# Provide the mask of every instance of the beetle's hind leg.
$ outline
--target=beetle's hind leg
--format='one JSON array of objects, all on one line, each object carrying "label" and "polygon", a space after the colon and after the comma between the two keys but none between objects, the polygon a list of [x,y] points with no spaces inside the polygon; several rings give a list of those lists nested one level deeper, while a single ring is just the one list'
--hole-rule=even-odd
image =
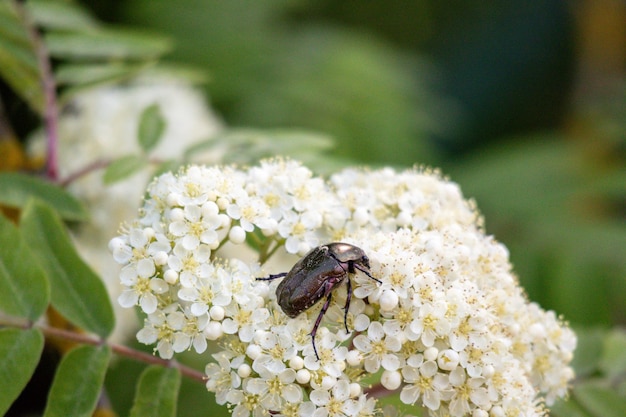
[{"label": "beetle's hind leg", "polygon": [[351,281],[349,277],[347,280],[347,290],[346,303],[344,309],[344,322],[346,333],[349,333],[348,327],[347,325],[348,313],[350,305],[352,294],[352,290]]},{"label": "beetle's hind leg", "polygon": [[267,277],[257,277],[256,280],[264,281],[268,281],[284,277],[289,273],[286,272],[284,272],[282,273],[270,275]]},{"label": "beetle's hind leg", "polygon": [[313,328],[310,334],[312,338],[312,343],[313,347],[317,360],[320,359],[316,348],[315,341],[315,337],[318,329],[320,325],[322,319],[329,307],[331,302],[332,296],[332,292],[328,292],[328,295],[316,320]]}]

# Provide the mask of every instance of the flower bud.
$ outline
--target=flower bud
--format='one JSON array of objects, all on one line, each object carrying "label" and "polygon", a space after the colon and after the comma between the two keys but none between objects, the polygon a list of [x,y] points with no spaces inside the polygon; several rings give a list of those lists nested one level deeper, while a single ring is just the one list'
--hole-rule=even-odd
[{"label": "flower bud", "polygon": [[310,372],[306,369],[301,369],[297,371],[296,376],[296,381],[301,384],[306,384],[310,381],[311,377],[311,376]]},{"label": "flower bud", "polygon": [[237,374],[242,378],[246,378],[250,376],[251,372],[251,367],[247,364],[244,363],[239,366],[237,370]]},{"label": "flower bud", "polygon": [[398,304],[399,300],[397,293],[394,291],[389,290],[385,290],[380,297],[379,301],[381,310],[384,311],[390,311],[395,308]]},{"label": "flower bud", "polygon": [[396,371],[389,371],[385,370],[381,377],[381,382],[382,386],[389,390],[393,391],[400,387],[402,382],[402,378],[400,372]]},{"label": "flower bud", "polygon": [[240,244],[244,242],[245,242],[246,237],[246,233],[244,229],[240,226],[234,226],[230,229],[229,234],[229,239],[231,243],[236,244]]},{"label": "flower bud", "polygon": [[216,340],[222,336],[223,332],[222,327],[220,323],[215,321],[210,321],[207,325],[204,331],[204,333],[206,336],[208,340]]}]

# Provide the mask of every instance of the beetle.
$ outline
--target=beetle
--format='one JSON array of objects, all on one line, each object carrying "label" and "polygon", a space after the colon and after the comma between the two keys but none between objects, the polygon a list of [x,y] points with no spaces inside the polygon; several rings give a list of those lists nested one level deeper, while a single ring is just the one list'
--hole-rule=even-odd
[{"label": "beetle", "polygon": [[380,283],[382,282],[370,274],[370,266],[369,259],[361,248],[347,243],[339,242],[334,242],[316,247],[298,261],[289,272],[280,273],[263,278],[256,279],[268,281],[284,277],[276,289],[276,293],[278,304],[287,316],[294,318],[314,305],[325,296],[326,299],[316,320],[311,333],[313,348],[318,361],[319,357],[315,344],[315,336],[323,317],[330,306],[333,290],[346,280],[347,286],[347,296],[344,311],[344,326],[348,333],[347,317],[352,295],[352,285],[348,274],[355,274],[357,270],[362,272],[372,279]]}]

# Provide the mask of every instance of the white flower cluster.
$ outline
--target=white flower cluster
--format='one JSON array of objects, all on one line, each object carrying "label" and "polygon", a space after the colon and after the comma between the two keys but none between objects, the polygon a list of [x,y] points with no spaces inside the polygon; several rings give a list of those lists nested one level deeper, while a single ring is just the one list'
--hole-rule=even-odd
[{"label": "white flower cluster", "polygon": [[[125,307],[139,305],[148,318],[137,339],[153,344],[164,359],[191,347],[201,353],[215,339],[222,349],[213,355],[216,361],[207,365],[207,388],[215,394],[217,403],[229,405],[235,417],[282,415],[290,417],[365,416],[381,414],[377,394],[399,392],[402,403],[423,406],[431,416],[544,416],[543,403],[565,395],[574,371],[569,366],[576,343],[575,334],[553,314],[528,301],[511,271],[506,248],[484,234],[476,211],[462,196],[458,186],[429,171],[346,170],[325,181],[295,161],[271,160],[250,169],[191,167],[175,175],[165,173],[150,186],[140,218],[109,244],[116,261],[123,265],[121,279],[125,289],[118,302]],[[278,306],[275,293],[279,280],[258,281],[254,278],[289,270],[296,257],[282,270],[262,270],[269,256],[280,250],[301,256],[318,245],[339,240],[359,246],[370,257],[372,279],[357,271],[352,277],[353,291],[345,331],[343,310],[347,296],[346,285],[339,285],[314,339],[320,358],[315,355],[310,334],[323,302],[291,319]],[[254,249],[257,258],[247,257],[243,242]]]},{"label": "white flower cluster", "polygon": [[[109,160],[140,152],[137,135],[141,114],[150,105],[157,104],[167,125],[160,143],[151,152],[151,157],[164,160],[182,157],[185,150],[193,144],[210,137],[222,129],[221,123],[208,106],[202,93],[183,80],[161,77],[149,79],[144,77],[124,84],[103,86],[86,90],[76,95],[60,115],[59,124],[58,162],[60,178],[66,178],[101,160]],[[90,213],[90,220],[72,231],[79,253],[103,279],[111,296],[119,296],[119,266],[111,264],[106,248],[107,243],[120,223],[135,215],[147,185],[154,174],[154,167],[146,167],[139,172],[121,182],[108,186],[103,185],[103,170],[93,170],[70,184],[68,190],[86,205]],[[138,325],[135,316],[130,310],[123,320],[117,320],[114,339],[126,339]],[[43,159],[46,151],[44,137],[40,134],[32,139],[30,146],[31,155]]]}]

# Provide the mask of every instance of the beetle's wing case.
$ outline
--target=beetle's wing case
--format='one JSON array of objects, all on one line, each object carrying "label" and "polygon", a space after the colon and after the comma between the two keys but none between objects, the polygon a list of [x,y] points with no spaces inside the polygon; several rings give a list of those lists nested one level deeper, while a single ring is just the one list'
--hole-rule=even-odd
[{"label": "beetle's wing case", "polygon": [[292,269],[278,286],[276,291],[278,302],[284,312],[290,317],[295,317],[312,306],[328,293],[329,289],[345,278],[347,273],[336,259],[328,255],[328,247],[321,246],[314,249],[297,262]]}]

